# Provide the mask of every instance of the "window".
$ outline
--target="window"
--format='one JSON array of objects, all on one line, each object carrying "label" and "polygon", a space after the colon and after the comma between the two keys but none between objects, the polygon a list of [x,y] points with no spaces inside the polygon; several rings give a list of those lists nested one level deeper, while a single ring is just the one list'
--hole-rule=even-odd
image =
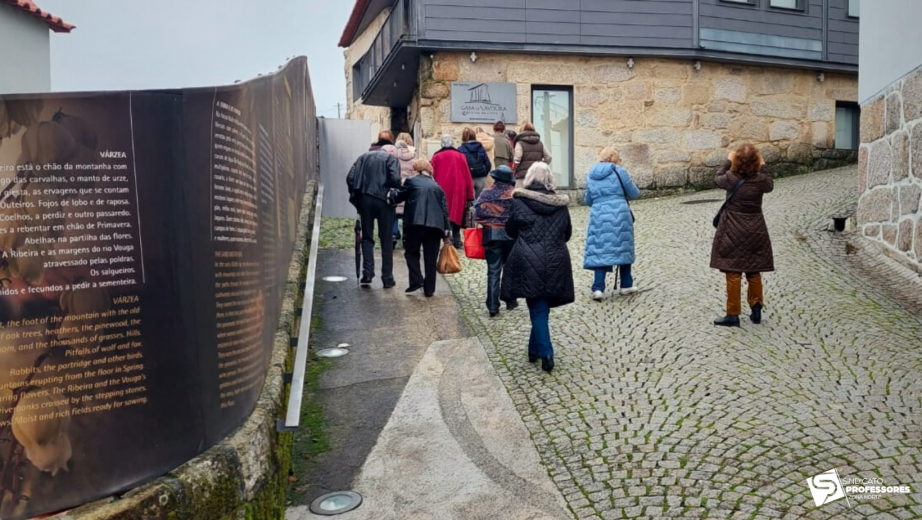
[{"label": "window", "polygon": [[784,9],[797,10],[804,10],[805,0],[770,0],[769,4],[771,7]]},{"label": "window", "polygon": [[554,174],[556,185],[560,188],[572,188],[574,119],[573,115],[572,88],[568,87],[532,87],[532,114],[535,127],[552,158],[550,166]]},{"label": "window", "polygon": [[858,149],[860,142],[859,136],[860,116],[860,109],[858,105],[853,103],[837,102],[836,108],[835,125],[835,148],[840,149],[847,149],[854,150]]},{"label": "window", "polygon": [[848,0],[848,16],[857,18],[860,17],[860,0]]}]

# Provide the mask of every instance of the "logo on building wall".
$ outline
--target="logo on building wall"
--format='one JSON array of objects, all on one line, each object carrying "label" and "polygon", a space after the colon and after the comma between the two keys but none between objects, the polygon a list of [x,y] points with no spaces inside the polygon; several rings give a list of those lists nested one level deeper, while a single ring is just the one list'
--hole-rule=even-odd
[{"label": "logo on building wall", "polygon": [[451,88],[451,116],[452,122],[468,123],[494,123],[498,121],[512,123],[516,122],[516,85],[509,83],[487,83],[453,82]]}]

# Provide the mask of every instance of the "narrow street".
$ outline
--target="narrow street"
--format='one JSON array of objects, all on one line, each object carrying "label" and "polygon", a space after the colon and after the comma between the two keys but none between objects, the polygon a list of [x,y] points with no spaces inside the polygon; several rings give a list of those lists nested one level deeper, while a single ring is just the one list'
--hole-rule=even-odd
[{"label": "narrow street", "polygon": [[[634,267],[635,284],[647,291],[597,302],[590,300],[591,273],[581,269],[588,209],[572,208],[574,235],[570,245],[577,286],[577,303],[552,312],[551,329],[558,367],[548,376],[525,360],[529,321],[525,308],[490,319],[482,302],[486,278],[483,262],[465,261],[463,273],[449,277],[466,317],[481,340],[518,409],[543,460],[577,518],[917,518],[922,516],[922,378],[922,317],[918,283],[905,285],[906,272],[862,251],[846,253],[847,237],[826,232],[827,219],[855,199],[856,177],[853,167],[776,181],[774,192],[766,196],[765,211],[774,246],[777,271],[765,276],[766,310],[762,326],[745,319],[741,329],[723,330],[710,323],[723,312],[724,284],[721,274],[708,268],[712,231],[710,222],[723,193],[712,191],[635,203],[638,260]],[[834,468],[841,477],[881,477],[887,485],[910,485],[915,493],[872,502],[840,501],[816,510],[805,479]],[[888,284],[861,271],[874,262],[881,278],[893,280]]]}]

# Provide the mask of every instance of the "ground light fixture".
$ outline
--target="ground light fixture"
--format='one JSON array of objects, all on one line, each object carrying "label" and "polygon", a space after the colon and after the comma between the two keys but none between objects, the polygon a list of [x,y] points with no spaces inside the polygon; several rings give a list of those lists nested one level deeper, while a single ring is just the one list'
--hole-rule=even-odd
[{"label": "ground light fixture", "polygon": [[354,510],[360,506],[363,500],[362,496],[357,493],[350,491],[340,491],[326,494],[314,500],[311,504],[309,508],[312,513],[323,516],[332,516],[339,515]]},{"label": "ground light fixture", "polygon": [[343,282],[347,280],[347,278],[342,276],[327,276],[322,278],[323,281],[335,283],[339,283]]},{"label": "ground light fixture", "polygon": [[350,345],[346,343],[341,343],[335,347],[322,349],[316,353],[317,356],[323,358],[336,358],[344,356],[348,354],[349,352],[348,348]]}]

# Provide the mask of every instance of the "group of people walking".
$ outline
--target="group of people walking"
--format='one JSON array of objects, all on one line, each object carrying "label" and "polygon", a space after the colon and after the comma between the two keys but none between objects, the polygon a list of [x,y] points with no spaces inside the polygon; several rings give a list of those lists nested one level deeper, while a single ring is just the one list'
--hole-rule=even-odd
[{"label": "group of people walking", "polygon": [[[398,235],[394,214],[403,215],[404,245],[409,274],[408,294],[423,289],[427,297],[434,295],[440,243],[461,248],[461,227],[480,225],[487,266],[486,308],[491,318],[499,315],[501,301],[509,311],[517,308],[519,299],[525,299],[532,325],[527,351],[529,362],[540,362],[543,370],[550,372],[555,364],[549,324],[550,310],[576,301],[568,241],[572,235],[568,196],[557,192],[549,154],[530,121],[520,125],[521,133],[509,135],[502,122],[497,122],[492,136],[479,129],[463,129],[461,146],[454,148],[451,135],[442,135],[440,148],[429,161],[417,157],[410,136],[402,133],[394,143],[391,132],[382,132],[370,151],[356,161],[347,178],[351,202],[355,205],[361,219],[364,263],[361,285],[370,285],[374,277],[374,223],[378,223],[378,235],[382,245],[382,280],[385,288],[394,287],[392,254]],[[713,323],[718,326],[740,327],[742,274],[746,274],[751,322],[761,323],[764,304],[761,273],[774,270],[771,242],[762,212],[763,195],[773,190],[773,179],[756,147],[745,143],[732,152],[716,174],[715,183],[728,194],[716,218],[710,265],[725,274],[727,287],[726,315]],[[636,260],[634,218],[629,202],[639,198],[640,191],[625,168],[615,147],[606,147],[588,174],[584,203],[591,208],[582,267],[595,273],[590,296],[597,301],[604,300],[608,273],[616,273],[612,294],[628,295],[636,292],[632,268]]]}]

